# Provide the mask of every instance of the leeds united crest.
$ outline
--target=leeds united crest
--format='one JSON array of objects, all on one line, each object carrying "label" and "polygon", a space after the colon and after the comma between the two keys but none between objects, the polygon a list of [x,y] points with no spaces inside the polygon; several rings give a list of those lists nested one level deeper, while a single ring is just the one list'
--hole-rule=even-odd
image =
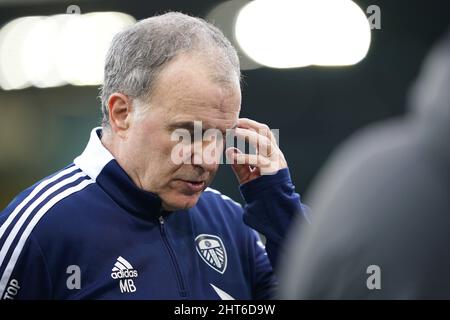
[{"label": "leeds united crest", "polygon": [[222,241],[218,236],[206,234],[202,234],[195,237],[196,249],[201,258],[213,269],[222,274],[225,272],[227,265],[227,256],[225,248]]}]

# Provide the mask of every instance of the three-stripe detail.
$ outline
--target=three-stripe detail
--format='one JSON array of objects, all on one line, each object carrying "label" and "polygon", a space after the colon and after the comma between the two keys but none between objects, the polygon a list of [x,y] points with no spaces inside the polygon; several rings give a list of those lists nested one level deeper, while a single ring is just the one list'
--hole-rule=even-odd
[{"label": "three-stripe detail", "polygon": [[[2,298],[5,290],[15,266],[24,246],[32,231],[39,221],[48,211],[52,207],[61,200],[95,182],[93,179],[86,179],[86,174],[80,171],[77,166],[72,166],[64,170],[38,184],[32,191],[12,212],[2,226],[0,226],[0,244],[2,244],[0,251],[0,268],[6,266],[0,279],[0,299]],[[9,226],[12,225],[13,221],[20,213],[21,215],[14,224],[12,229],[9,233],[4,241],[2,241]],[[52,183],[64,177],[66,177],[46,190],[38,198],[37,195]],[[19,238],[8,261],[6,258],[12,247],[12,243]],[[64,188],[82,178],[84,178],[77,184],[68,188]],[[25,225],[25,228],[19,236],[19,232]],[[42,205],[37,211],[34,209]],[[22,209],[29,204],[25,210]]]},{"label": "three-stripe detail", "polygon": [[122,257],[120,255],[117,259],[116,263],[115,263],[113,268],[112,271],[115,272],[122,270],[133,269],[132,265]]}]

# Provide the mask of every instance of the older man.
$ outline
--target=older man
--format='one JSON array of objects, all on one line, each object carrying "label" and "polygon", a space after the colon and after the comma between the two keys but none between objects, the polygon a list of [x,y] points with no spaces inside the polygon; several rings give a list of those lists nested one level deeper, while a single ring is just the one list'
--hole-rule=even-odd
[{"label": "older man", "polygon": [[[273,268],[276,263],[278,249],[292,220],[296,215],[303,216],[303,208],[291,182],[286,162],[267,126],[249,119],[239,119],[241,99],[239,62],[235,50],[219,30],[205,21],[178,13],[169,13],[141,21],[116,36],[107,55],[102,93],[102,127],[93,130],[85,151],[69,166],[22,192],[0,215],[0,297],[4,299],[31,299],[35,298],[78,299],[260,299],[272,297],[276,283]],[[245,208],[208,186],[218,168],[218,155],[222,153],[221,133],[231,130],[239,137],[246,139],[257,148],[264,146],[265,151],[255,155],[244,154],[231,147],[226,152],[241,185],[241,191],[247,203]],[[219,134],[213,139],[196,139],[182,142],[181,152],[173,152],[180,143],[173,135],[178,130],[194,132],[196,123],[201,123],[202,130],[214,129]],[[266,235],[267,253],[258,236],[254,229]]]}]

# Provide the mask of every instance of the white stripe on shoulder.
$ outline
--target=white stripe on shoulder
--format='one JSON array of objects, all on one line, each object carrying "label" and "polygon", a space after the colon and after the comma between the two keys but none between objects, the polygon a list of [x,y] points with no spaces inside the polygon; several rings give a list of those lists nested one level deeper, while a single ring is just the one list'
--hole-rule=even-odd
[{"label": "white stripe on shoulder", "polygon": [[0,280],[0,297],[2,297],[5,289],[9,281],[9,279],[14,269],[15,265],[26,242],[33,229],[46,212],[58,202],[72,194],[81,190],[87,186],[96,182],[93,180],[84,180],[77,185],[69,188],[58,194],[45,204],[36,214],[32,219],[22,234],[15,248],[7,266]]},{"label": "white stripe on shoulder", "polygon": [[223,194],[219,191],[215,189],[208,187],[203,191],[214,193],[220,195],[222,199],[233,202],[235,204],[241,207],[243,206],[239,203],[235,201],[229,197]]},{"label": "white stripe on shoulder", "polygon": [[34,198],[41,190],[51,183],[57,180],[63,176],[74,171],[79,169],[75,166],[71,166],[55,175],[54,176],[43,181],[35,187],[31,193],[18,205],[8,217],[4,224],[0,228],[0,240],[5,232],[5,231],[12,221],[23,208],[24,206],[28,204],[30,200]]},{"label": "white stripe on shoulder", "polygon": [[82,177],[86,177],[86,174],[82,172],[79,172],[61,181],[53,186],[47,190],[37,199],[31,203],[31,204],[25,211],[17,222],[15,223],[13,228],[6,239],[0,251],[0,266],[1,266],[9,250],[12,243],[16,237],[19,231],[22,227],[27,219],[32,213],[35,208],[40,204],[45,201],[48,197],[58,190],[66,185],[71,183]]}]

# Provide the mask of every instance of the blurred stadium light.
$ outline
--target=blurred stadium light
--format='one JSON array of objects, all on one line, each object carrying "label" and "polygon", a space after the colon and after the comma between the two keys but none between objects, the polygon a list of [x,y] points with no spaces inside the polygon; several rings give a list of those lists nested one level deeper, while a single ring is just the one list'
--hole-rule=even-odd
[{"label": "blurred stadium light", "polygon": [[310,65],[333,66],[351,65],[360,62],[366,55],[370,46],[371,36],[370,25],[364,12],[352,0],[256,0],[245,5],[240,11],[237,17],[235,27],[235,36],[240,46],[248,56],[260,64],[275,68],[289,68],[302,67]]},{"label": "blurred stadium light", "polygon": [[[258,0],[250,2],[246,0],[232,0],[220,4],[209,12],[207,19],[216,23],[241,50],[240,54],[242,69],[246,70],[258,68],[262,65],[275,68],[293,68],[311,65],[334,66],[355,64],[365,57],[370,45],[370,27],[364,12],[351,0]],[[44,88],[67,84],[80,85],[97,85],[102,83],[103,64],[106,51],[113,35],[125,27],[136,21],[132,16],[118,12],[94,12],[86,14],[64,14],[49,16],[35,16],[18,18],[5,25],[0,31],[0,87],[5,90],[20,89],[32,86]]]},{"label": "blurred stadium light", "polygon": [[242,8],[250,2],[250,0],[230,0],[221,3],[217,5],[212,9],[208,13],[205,18],[207,20],[215,25],[221,29],[221,30],[235,47],[238,53],[239,57],[241,70],[249,70],[256,69],[262,67],[261,65],[249,57],[247,55],[240,47],[235,37],[235,24],[238,14]]},{"label": "blurred stadium light", "polygon": [[6,90],[21,89],[32,85],[39,87],[52,87],[66,84],[81,85],[96,85],[101,84],[103,76],[103,68],[106,51],[113,36],[122,29],[136,21],[132,16],[118,12],[93,12],[86,14],[67,14],[48,16],[35,16],[18,18],[5,25],[0,31],[0,87]]}]

